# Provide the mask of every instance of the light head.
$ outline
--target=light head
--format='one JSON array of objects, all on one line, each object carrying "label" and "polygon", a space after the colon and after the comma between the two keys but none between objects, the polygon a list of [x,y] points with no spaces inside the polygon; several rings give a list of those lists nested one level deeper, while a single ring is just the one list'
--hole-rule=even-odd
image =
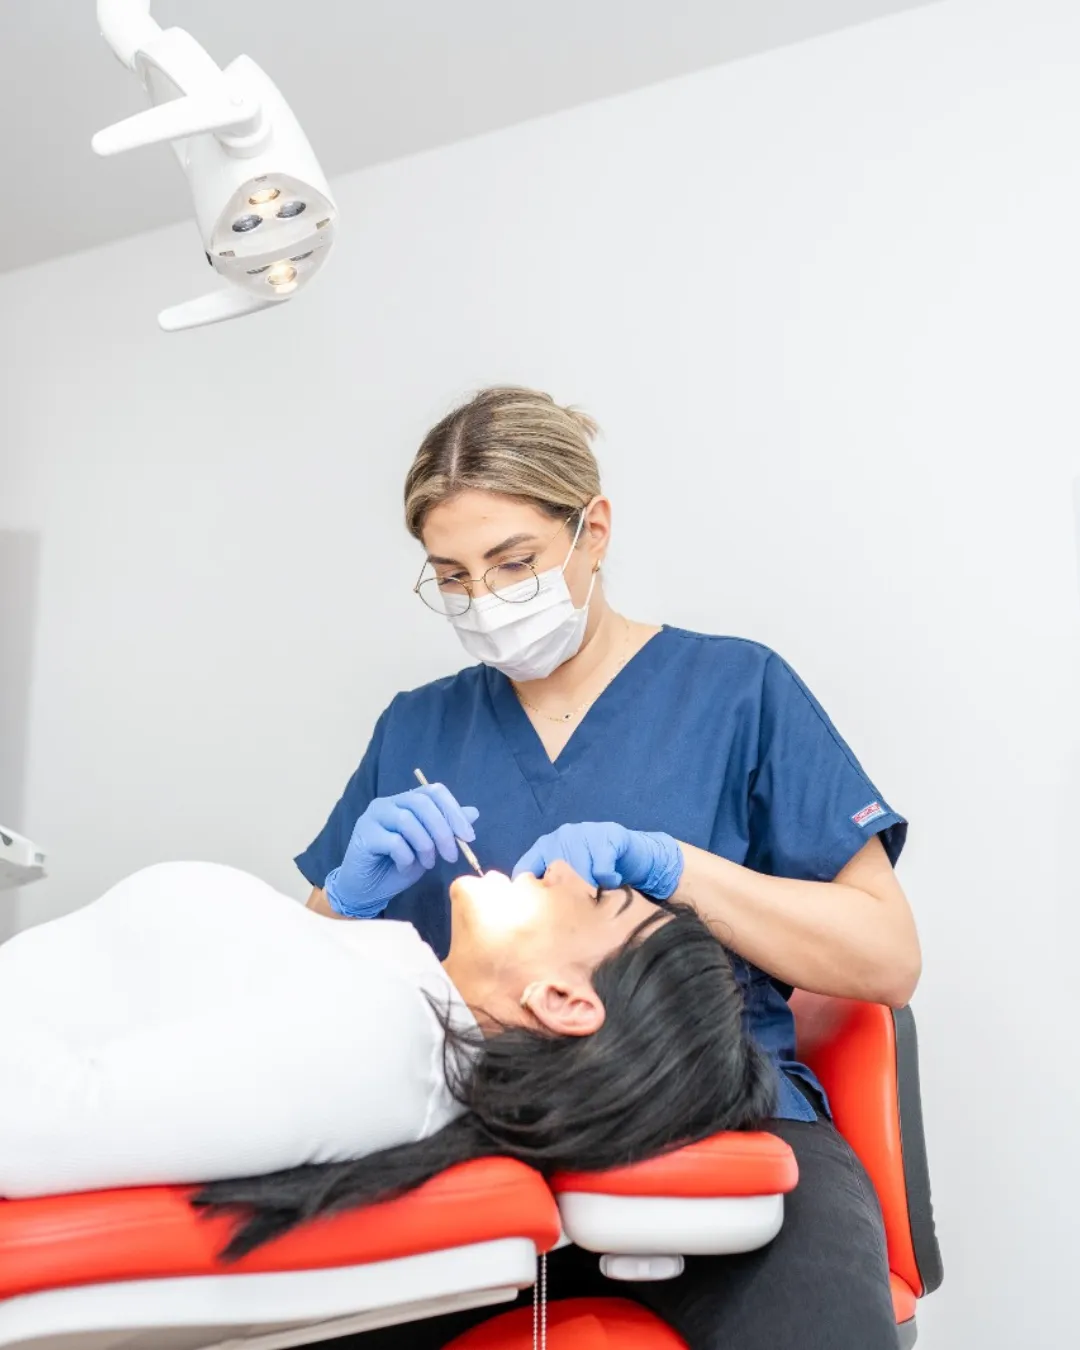
[{"label": "light head", "polygon": [[150,144],[170,141],[187,178],[207,261],[233,286],[162,312],[158,321],[167,332],[214,322],[267,308],[294,296],[322,266],[334,238],[337,210],[322,170],[294,114],[270,78],[247,56],[236,57],[223,71],[191,36],[179,29],[162,30],[149,16],[149,0],[98,0],[98,19],[103,35],[120,60],[140,77],[154,107],[98,133],[91,142],[96,154],[107,156]]}]

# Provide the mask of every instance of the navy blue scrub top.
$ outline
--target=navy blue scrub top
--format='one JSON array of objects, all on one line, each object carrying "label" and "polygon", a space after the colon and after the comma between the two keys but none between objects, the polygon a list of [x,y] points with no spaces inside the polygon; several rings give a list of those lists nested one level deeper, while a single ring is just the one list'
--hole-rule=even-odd
[{"label": "navy blue scrub top", "polygon": [[[553,764],[505,676],[482,664],[396,697],[378,721],[370,746],[321,832],[295,862],[308,882],[319,888],[343,857],[356,821],[373,799],[411,789],[415,767],[448,786],[459,802],[479,808],[475,849],[483,867],[508,872],[538,837],[566,823],[609,820],[637,830],[658,830],[765,874],[829,882],[873,835],[879,835],[893,864],[902,850],[908,824],[885,802],[807,688],[776,654],[755,642],[665,628],[635,655],[591,707]],[[734,970],[744,990],[749,1030],[780,1068],[824,1094],[809,1070],[796,1062],[794,1021],[786,999],[791,991],[734,953]],[[449,947],[448,885],[461,868],[440,862],[419,883],[389,903],[384,917],[411,922],[442,958]],[[804,1096],[782,1075],[778,1116],[812,1121],[814,1112]]]}]

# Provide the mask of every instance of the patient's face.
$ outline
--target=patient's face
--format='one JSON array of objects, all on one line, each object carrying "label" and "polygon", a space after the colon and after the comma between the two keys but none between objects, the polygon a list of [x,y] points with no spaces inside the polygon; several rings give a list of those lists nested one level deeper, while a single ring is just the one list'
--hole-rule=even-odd
[{"label": "patient's face", "polygon": [[472,939],[493,958],[554,957],[590,970],[625,941],[643,920],[656,913],[658,907],[630,888],[597,892],[564,862],[554,862],[540,880],[528,874],[511,881],[501,873],[488,873],[482,878],[469,875],[457,879],[450,888],[455,932],[464,924]]},{"label": "patient's face", "polygon": [[[602,960],[624,944],[644,920],[657,915],[659,907],[634,890],[596,891],[561,860],[551,865],[542,879],[525,875],[512,882],[499,873],[458,878],[450,887],[453,938],[447,969],[468,1000],[471,991],[462,985],[482,986],[490,1010],[506,1021],[510,1007],[520,1008],[520,999],[534,986],[556,986],[568,990],[588,986],[592,971]],[[527,1005],[541,1010],[539,995]]]}]

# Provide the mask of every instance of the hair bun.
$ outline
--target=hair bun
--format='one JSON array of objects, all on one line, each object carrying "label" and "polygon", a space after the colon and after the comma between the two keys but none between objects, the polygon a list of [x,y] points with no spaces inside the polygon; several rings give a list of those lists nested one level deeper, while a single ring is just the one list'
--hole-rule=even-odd
[{"label": "hair bun", "polygon": [[561,409],[567,417],[574,423],[590,442],[599,434],[599,425],[592,417],[583,411],[573,406],[567,406]]}]

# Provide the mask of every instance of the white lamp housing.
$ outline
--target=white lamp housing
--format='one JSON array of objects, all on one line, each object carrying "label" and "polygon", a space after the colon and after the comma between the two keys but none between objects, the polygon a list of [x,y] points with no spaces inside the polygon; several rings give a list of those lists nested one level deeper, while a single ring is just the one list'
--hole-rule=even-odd
[{"label": "white lamp housing", "polygon": [[27,884],[45,875],[45,854],[29,840],[0,825],[0,891]]},{"label": "white lamp housing", "polygon": [[242,54],[222,70],[189,34],[178,28],[163,30],[149,15],[151,0],[97,0],[97,18],[103,36],[122,63],[138,75],[154,107],[99,132],[92,140],[93,151],[104,157],[151,144],[170,142],[188,179],[207,261],[233,285],[161,312],[158,323],[168,332],[216,322],[264,309],[294,296],[321,267],[333,242],[337,212],[322,170],[297,120],[277,88],[255,62]]}]

